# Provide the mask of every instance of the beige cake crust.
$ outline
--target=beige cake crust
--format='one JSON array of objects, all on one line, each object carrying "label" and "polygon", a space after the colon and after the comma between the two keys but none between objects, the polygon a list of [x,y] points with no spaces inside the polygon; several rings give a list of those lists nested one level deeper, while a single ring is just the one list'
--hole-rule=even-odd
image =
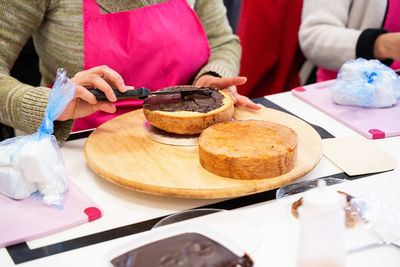
[{"label": "beige cake crust", "polygon": [[298,139],[297,135],[291,128],[275,123],[265,121],[253,120],[244,120],[242,121],[233,121],[220,123],[212,126],[203,131],[199,138],[199,154],[200,164],[207,170],[219,176],[241,179],[261,179],[279,176],[288,172],[295,167],[297,156],[297,151]]},{"label": "beige cake crust", "polygon": [[223,105],[219,108],[206,113],[187,111],[175,111],[171,112],[163,111],[152,111],[144,108],[143,110],[145,118],[154,126],[168,132],[180,134],[198,134],[208,127],[214,124],[230,120],[232,118],[234,111],[234,102],[230,94],[224,91],[218,91],[224,95]]}]

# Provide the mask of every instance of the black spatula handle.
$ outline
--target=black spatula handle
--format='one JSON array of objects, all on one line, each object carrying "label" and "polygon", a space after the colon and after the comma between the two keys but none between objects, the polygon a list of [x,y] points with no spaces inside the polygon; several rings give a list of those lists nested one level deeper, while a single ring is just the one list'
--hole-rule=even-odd
[{"label": "black spatula handle", "polygon": [[[113,91],[116,96],[118,100],[121,99],[143,99],[147,98],[150,93],[150,90],[144,87],[140,88],[126,91],[125,93],[122,93],[116,89],[113,89]],[[94,95],[98,101],[108,101],[108,100],[104,92],[98,89],[89,89],[88,91]]]}]

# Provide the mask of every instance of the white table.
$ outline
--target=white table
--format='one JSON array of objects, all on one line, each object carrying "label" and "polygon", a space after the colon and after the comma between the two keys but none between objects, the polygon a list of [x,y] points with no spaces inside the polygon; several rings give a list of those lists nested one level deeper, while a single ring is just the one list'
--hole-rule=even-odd
[{"label": "white table", "polygon": [[[223,200],[206,200],[178,199],[149,195],[124,189],[105,180],[93,173],[86,163],[83,151],[84,139],[67,142],[61,149],[69,177],[76,185],[102,207],[104,214],[100,219],[42,238],[27,243],[30,249],[38,248],[76,238],[85,236],[166,215],[176,212],[217,202]],[[237,224],[233,221],[226,221],[227,228],[233,239],[237,238],[238,231],[250,231],[250,239],[263,237],[258,247],[250,256],[256,261],[257,266],[295,266],[297,239],[297,225],[283,210],[281,205],[275,200],[271,200],[233,210],[231,214],[244,219],[244,224],[258,226],[254,229],[243,229],[243,225]],[[149,232],[140,233],[106,241],[22,263],[17,266],[103,266],[106,255],[115,248],[130,241],[134,242]],[[337,137],[360,136],[359,134],[293,96],[289,92],[269,96],[266,98],[313,124],[318,125]],[[398,167],[396,170],[350,181],[353,186],[361,186],[365,189],[383,197],[384,201],[397,206],[400,201],[400,171]],[[356,253],[348,254],[347,259],[347,266],[400,266],[400,250],[393,247],[381,247]],[[299,181],[318,178],[343,172],[323,157],[317,166]],[[400,158],[400,137],[374,140],[374,142],[396,157],[399,166]],[[12,259],[4,247],[0,252],[0,266],[14,266]],[[372,238],[366,235],[365,240]]]}]

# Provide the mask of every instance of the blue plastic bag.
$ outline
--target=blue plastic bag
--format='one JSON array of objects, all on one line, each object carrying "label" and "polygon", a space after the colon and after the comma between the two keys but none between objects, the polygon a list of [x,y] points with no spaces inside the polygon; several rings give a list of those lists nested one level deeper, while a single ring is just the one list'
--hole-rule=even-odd
[{"label": "blue plastic bag", "polygon": [[64,163],[56,139],[52,134],[54,131],[54,126],[53,121],[59,117],[74,95],[76,87],[75,83],[70,83],[65,71],[60,68],[57,72],[57,77],[50,94],[43,121],[37,132],[33,134],[8,139],[0,143],[0,193],[1,193],[11,198],[18,199],[26,198],[38,190],[38,194],[45,204],[61,207],[63,203],[64,194],[68,189],[68,183]]},{"label": "blue plastic bag", "polygon": [[388,107],[395,105],[400,97],[400,77],[390,68],[376,60],[366,60],[362,58],[349,60],[340,69],[335,83],[332,87],[331,95],[334,102],[338,104],[373,108]]}]

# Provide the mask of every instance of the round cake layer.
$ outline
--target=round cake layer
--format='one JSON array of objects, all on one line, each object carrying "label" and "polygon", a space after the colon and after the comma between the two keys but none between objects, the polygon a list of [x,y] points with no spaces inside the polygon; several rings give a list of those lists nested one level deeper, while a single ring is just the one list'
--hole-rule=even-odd
[{"label": "round cake layer", "polygon": [[298,140],[297,135],[291,128],[275,123],[265,121],[251,120],[235,121],[219,123],[208,128],[201,133],[199,140],[199,153],[200,163],[204,168],[213,173],[221,176],[239,179],[258,179],[269,178],[279,176],[288,172],[295,167],[297,156],[297,150]]},{"label": "round cake layer", "polygon": [[218,91],[223,97],[221,106],[208,112],[184,111],[169,111],[153,110],[147,109],[145,105],[144,106],[143,111],[146,118],[153,126],[168,132],[180,134],[198,134],[208,127],[216,123],[227,121],[232,118],[234,111],[234,102],[229,93],[222,91]]}]

